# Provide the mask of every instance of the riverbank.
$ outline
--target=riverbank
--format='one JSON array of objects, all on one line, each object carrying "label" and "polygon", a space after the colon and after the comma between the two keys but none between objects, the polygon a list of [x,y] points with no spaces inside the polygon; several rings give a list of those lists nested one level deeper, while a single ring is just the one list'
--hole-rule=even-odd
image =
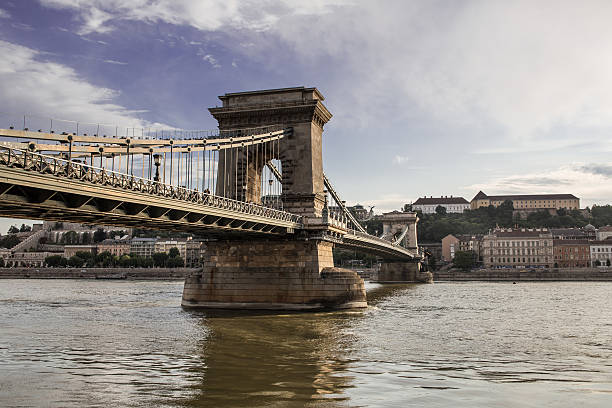
[{"label": "riverbank", "polygon": [[131,280],[144,279],[150,280],[151,279],[168,280],[183,279],[188,275],[199,270],[198,268],[0,268],[0,279],[127,279]]},{"label": "riverbank", "polygon": [[554,269],[542,270],[534,269],[530,270],[514,269],[483,269],[468,271],[453,269],[446,271],[438,271],[434,272],[434,281],[541,281],[612,281],[612,268],[594,268],[566,269],[556,268]]}]

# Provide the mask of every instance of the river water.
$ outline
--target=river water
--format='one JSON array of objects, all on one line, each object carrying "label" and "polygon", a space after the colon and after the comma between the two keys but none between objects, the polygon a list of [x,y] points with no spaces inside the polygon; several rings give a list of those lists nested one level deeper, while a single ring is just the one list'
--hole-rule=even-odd
[{"label": "river water", "polygon": [[612,283],[438,283],[431,285],[368,285],[369,309],[358,311],[315,313],[218,313],[185,311],[180,308],[182,282],[51,280],[0,280],[0,407],[14,407],[344,407],[612,407]]}]

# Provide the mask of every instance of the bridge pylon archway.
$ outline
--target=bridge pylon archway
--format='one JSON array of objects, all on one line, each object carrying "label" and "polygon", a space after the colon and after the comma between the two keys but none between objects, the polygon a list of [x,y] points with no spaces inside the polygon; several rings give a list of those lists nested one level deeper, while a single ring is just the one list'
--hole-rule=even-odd
[{"label": "bridge pylon archway", "polygon": [[279,140],[276,147],[268,148],[264,153],[259,151],[254,161],[253,154],[247,170],[242,162],[246,158],[238,157],[239,163],[233,162],[234,158],[219,157],[219,168],[228,168],[228,178],[219,178],[217,186],[218,191],[229,190],[245,191],[247,201],[260,202],[261,173],[266,160],[276,159],[281,162],[283,171],[282,186],[282,201],[285,210],[295,214],[310,217],[321,217],[325,201],[322,155],[323,126],[333,117],[322,102],[324,98],[316,88],[298,87],[248,92],[228,93],[218,98],[222,101],[222,106],[209,109],[210,113],[217,119],[221,133],[230,134],[234,131],[260,127],[291,128],[289,136]]}]

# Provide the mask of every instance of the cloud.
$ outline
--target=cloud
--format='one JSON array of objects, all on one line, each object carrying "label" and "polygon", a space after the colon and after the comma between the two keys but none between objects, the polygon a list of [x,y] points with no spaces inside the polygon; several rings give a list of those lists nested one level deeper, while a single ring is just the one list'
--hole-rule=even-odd
[{"label": "cloud", "polygon": [[[0,61],[0,92],[4,100],[3,111],[49,117],[59,115],[63,118],[86,122],[139,127],[153,125],[136,117],[137,111],[130,110],[114,102],[119,95],[119,91],[93,85],[81,77],[71,68],[61,64],[45,61],[42,57],[43,53],[33,49],[0,40],[0,54],[5,55]],[[1,118],[3,122],[13,119],[5,116]],[[49,125],[45,121],[44,126]]]},{"label": "cloud", "polygon": [[[368,127],[374,120],[411,114],[417,111],[442,123],[469,127],[469,132],[479,131],[487,145],[481,149],[483,153],[506,153],[517,143],[519,151],[542,148],[541,138],[561,127],[588,131],[594,128],[610,128],[612,114],[612,42],[605,40],[612,37],[612,3],[604,1],[579,3],[569,1],[553,2],[541,1],[489,2],[471,1],[454,3],[389,1],[382,8],[378,3],[337,0],[322,0],[296,3],[288,0],[265,0],[258,2],[198,0],[159,0],[155,2],[144,0],[38,0],[45,6],[72,10],[81,23],[80,34],[107,33],[114,29],[114,23],[125,20],[190,26],[203,31],[231,31],[235,39],[235,50],[254,58],[258,56],[273,67],[276,59],[268,57],[278,51],[278,40],[300,58],[299,64],[311,68],[334,59],[336,76],[329,86],[345,99],[336,116],[345,118],[356,126]],[[571,144],[572,135],[556,136],[555,143]],[[501,142],[502,146],[491,146],[490,136]],[[498,131],[494,136],[486,133],[493,127]]]},{"label": "cloud", "polygon": [[216,58],[214,58],[211,54],[207,54],[206,52],[201,49],[200,48],[197,54],[199,56],[205,61],[215,68],[221,68],[221,66]]},{"label": "cloud", "polygon": [[571,193],[581,198],[581,205],[586,206],[594,204],[604,204],[609,202],[609,197],[612,197],[612,164],[587,164],[575,163],[542,172],[513,175],[495,178],[483,183],[470,185],[464,188],[474,191],[481,190],[491,195],[500,194],[537,194],[560,193]]},{"label": "cloud", "polygon": [[266,0],[259,2],[244,2],[237,0],[218,1],[214,0],[160,0],[153,2],[146,0],[38,0],[45,6],[60,9],[72,9],[77,13],[77,17],[82,23],[79,33],[83,35],[93,33],[107,33],[113,30],[113,21],[124,20],[141,21],[150,23],[165,22],[170,24],[191,26],[199,30],[210,31],[216,30],[226,26],[235,28],[261,31],[268,29],[276,23],[283,14],[302,15],[326,13],[330,11],[330,4],[346,4],[343,0],[304,2],[300,4],[295,4],[289,0]]},{"label": "cloud", "polygon": [[612,164],[590,164],[588,165],[580,166],[578,169],[586,173],[603,176],[610,178],[612,178]]},{"label": "cloud", "polygon": [[120,65],[128,65],[128,63],[114,60],[110,59],[107,59],[103,61],[103,62],[111,64]]},{"label": "cloud", "polygon": [[0,8],[0,18],[10,18],[10,14],[9,12],[5,10]]},{"label": "cloud", "polygon": [[404,162],[408,162],[412,160],[414,160],[415,159],[409,156],[405,156],[395,155],[392,161],[393,163],[398,165],[404,163]]}]

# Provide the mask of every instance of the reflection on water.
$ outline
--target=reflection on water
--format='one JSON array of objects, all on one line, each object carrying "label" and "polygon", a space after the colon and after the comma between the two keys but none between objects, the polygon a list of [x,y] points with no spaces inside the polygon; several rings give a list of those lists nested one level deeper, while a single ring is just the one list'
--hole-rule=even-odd
[{"label": "reflection on water", "polygon": [[369,308],[363,311],[318,313],[263,313],[193,312],[180,309],[182,282],[144,282],[0,280],[0,406],[42,406],[65,407],[98,406],[251,407],[328,407],[387,406],[472,407],[557,406],[612,407],[612,306],[609,283],[522,283],[518,285],[483,283],[416,285],[368,285]]},{"label": "reflection on water", "polygon": [[206,369],[202,371],[202,380],[198,387],[198,392],[184,405],[191,406],[257,407],[270,406],[319,406],[323,401],[327,404],[346,400],[346,396],[342,394],[342,389],[350,385],[350,378],[341,374],[346,370],[346,362],[338,346],[344,341],[337,336],[346,324],[349,313],[328,314],[322,313],[310,314],[218,313],[206,313],[200,324],[213,333],[206,343],[200,350]]}]

